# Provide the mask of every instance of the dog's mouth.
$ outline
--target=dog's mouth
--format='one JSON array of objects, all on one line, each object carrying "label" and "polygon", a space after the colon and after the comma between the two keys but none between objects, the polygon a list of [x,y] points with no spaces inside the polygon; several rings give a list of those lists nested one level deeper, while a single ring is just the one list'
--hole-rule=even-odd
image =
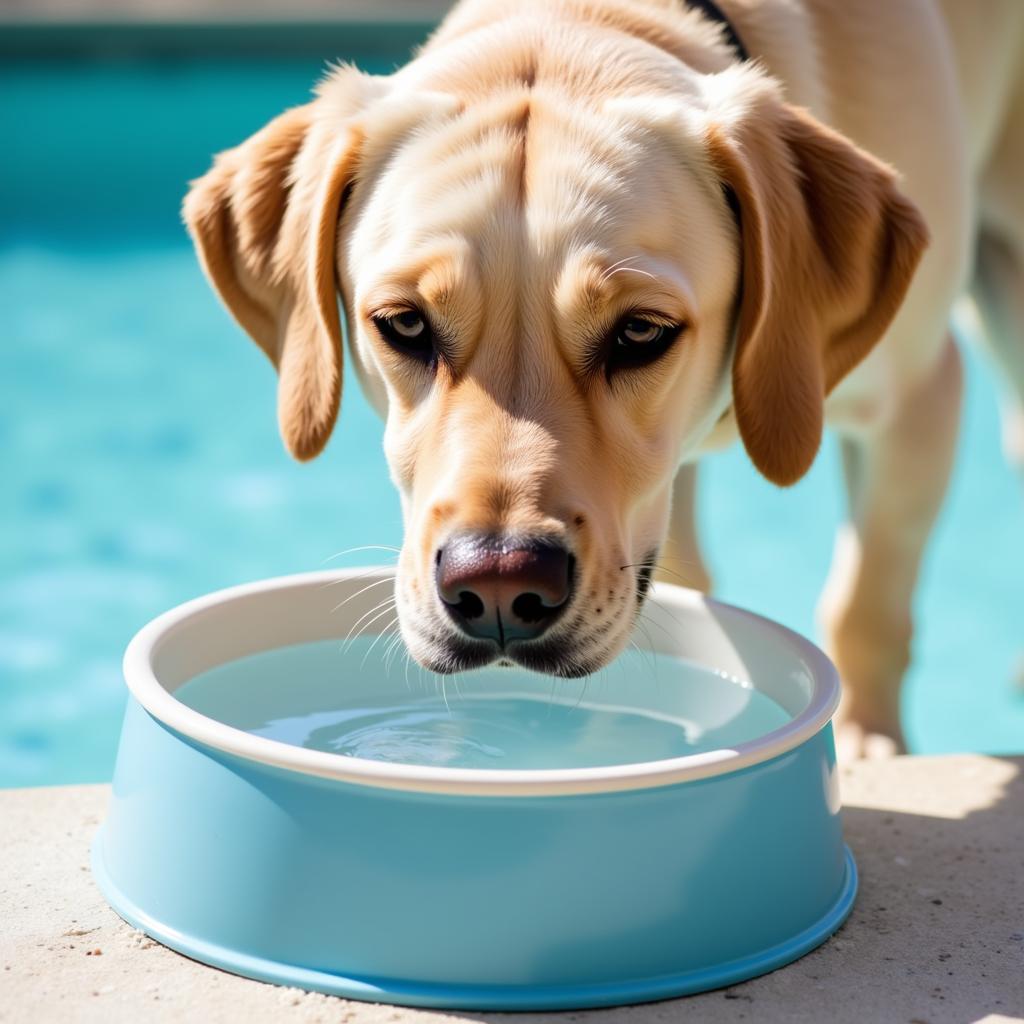
[{"label": "dog's mouth", "polygon": [[514,641],[503,649],[490,642],[468,642],[458,637],[447,637],[436,645],[438,650],[423,661],[424,667],[435,673],[449,675],[492,666],[511,668],[519,667],[530,671],[561,678],[577,678],[589,675],[603,667],[608,660],[603,651],[596,656],[583,650],[580,644],[554,637],[548,640],[528,641]]},{"label": "dog's mouth", "polygon": [[526,669],[533,672],[567,679],[588,676],[604,667],[615,656],[630,633],[650,592],[658,551],[652,550],[641,562],[621,568],[633,571],[635,600],[626,625],[615,629],[613,623],[605,622],[588,623],[586,609],[579,608],[550,633],[535,639],[511,639],[502,644],[457,634],[438,619],[429,651],[418,653],[417,658],[425,668],[438,674],[450,675],[491,666]]}]

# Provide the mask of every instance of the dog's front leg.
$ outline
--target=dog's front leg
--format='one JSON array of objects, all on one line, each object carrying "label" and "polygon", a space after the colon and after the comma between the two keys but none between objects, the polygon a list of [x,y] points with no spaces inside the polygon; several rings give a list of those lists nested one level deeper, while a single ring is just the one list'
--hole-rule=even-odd
[{"label": "dog's front leg", "polygon": [[893,420],[866,438],[841,443],[849,505],[849,520],[838,537],[832,569],[819,610],[828,649],[838,667],[843,683],[843,701],[835,725],[840,758],[887,756],[904,750],[899,713],[900,685],[910,659],[913,596],[924,549],[946,491],[956,443],[962,388],[962,372],[959,353],[950,337],[931,371],[905,400]]}]

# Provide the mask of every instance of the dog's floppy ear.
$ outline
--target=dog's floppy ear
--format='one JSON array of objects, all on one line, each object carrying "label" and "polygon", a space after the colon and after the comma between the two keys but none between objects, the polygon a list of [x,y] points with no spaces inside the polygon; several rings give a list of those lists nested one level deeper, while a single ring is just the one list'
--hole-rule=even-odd
[{"label": "dog's floppy ear", "polygon": [[318,122],[320,99],[285,112],[239,146],[219,155],[209,173],[194,182],[184,204],[184,217],[205,272],[232,315],[268,355],[279,371],[278,412],[281,434],[288,449],[297,459],[310,459],[322,450],[334,426],[340,401],[342,374],[342,342],[337,301],[335,254],[338,219],[343,195],[353,180],[361,135],[353,122]]},{"label": "dog's floppy ear", "polygon": [[803,111],[784,102],[773,83],[761,80],[741,106],[725,103],[716,118],[714,105],[705,135],[712,165],[738,206],[741,240],[741,293],[733,369],[734,410],[742,441],[756,467],[770,482],[792,485],[810,468],[821,442],[825,396],[880,340],[901,304],[929,237],[919,210],[899,192],[894,171]]}]

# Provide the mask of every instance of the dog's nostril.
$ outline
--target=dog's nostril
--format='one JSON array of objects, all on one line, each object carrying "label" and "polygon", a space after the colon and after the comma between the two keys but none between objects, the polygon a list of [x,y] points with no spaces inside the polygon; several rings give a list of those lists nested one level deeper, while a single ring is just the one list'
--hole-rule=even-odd
[{"label": "dog's nostril", "polygon": [[480,597],[469,591],[462,591],[459,595],[459,600],[450,606],[456,611],[465,618],[469,620],[480,618],[484,613],[484,605]]},{"label": "dog's nostril", "polygon": [[549,606],[545,605],[540,595],[533,593],[524,593],[514,599],[511,606],[513,612],[518,618],[527,623],[538,622],[551,615],[553,609]]}]

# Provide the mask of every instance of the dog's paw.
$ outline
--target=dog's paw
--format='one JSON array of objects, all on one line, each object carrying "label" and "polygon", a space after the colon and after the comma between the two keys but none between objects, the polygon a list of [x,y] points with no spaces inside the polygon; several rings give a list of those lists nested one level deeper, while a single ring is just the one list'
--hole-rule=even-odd
[{"label": "dog's paw", "polygon": [[861,759],[881,760],[890,758],[907,752],[899,722],[889,723],[883,726],[878,723],[872,723],[873,727],[839,711],[834,722],[837,757],[840,762],[849,762]]}]

